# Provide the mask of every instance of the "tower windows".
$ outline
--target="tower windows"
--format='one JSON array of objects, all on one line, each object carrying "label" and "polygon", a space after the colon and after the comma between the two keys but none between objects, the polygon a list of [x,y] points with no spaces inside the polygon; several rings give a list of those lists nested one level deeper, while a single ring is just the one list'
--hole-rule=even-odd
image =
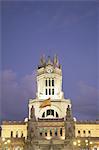
[{"label": "tower windows", "polygon": [[52,95],[54,95],[54,89],[52,89]]},{"label": "tower windows", "polygon": [[53,89],[54,85],[54,79],[50,78],[49,78],[45,80],[45,95],[54,95],[54,87]]},{"label": "tower windows", "polygon": [[51,89],[49,89],[49,95],[51,95]]},{"label": "tower windows", "polygon": [[45,81],[45,85],[47,88],[47,78]]},{"label": "tower windows", "polygon": [[46,95],[49,94],[47,92],[47,88],[45,91]]},{"label": "tower windows", "polygon": [[54,86],[54,79],[52,79],[52,86]]},{"label": "tower windows", "polygon": [[49,86],[51,86],[51,80],[49,78]]}]

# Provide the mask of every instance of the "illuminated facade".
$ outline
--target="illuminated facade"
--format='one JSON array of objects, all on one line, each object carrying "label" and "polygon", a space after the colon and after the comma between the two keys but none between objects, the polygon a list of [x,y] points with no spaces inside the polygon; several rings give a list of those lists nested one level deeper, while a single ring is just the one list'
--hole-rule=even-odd
[{"label": "illuminated facade", "polygon": [[59,63],[57,56],[56,55],[52,61],[49,56],[47,60],[46,61],[44,57],[41,58],[40,63],[37,70],[37,89],[36,98],[34,99],[29,99],[29,105],[28,103],[29,110],[29,114],[28,118],[23,121],[3,121],[1,126],[2,128],[0,143],[0,147],[16,150],[23,150],[21,149],[28,150],[30,149],[35,150],[69,150],[86,149],[99,150],[99,121],[86,121],[80,122],[72,118],[72,108],[71,101],[70,99],[66,99],[64,98],[64,94],[62,90],[62,71],[61,66]]}]

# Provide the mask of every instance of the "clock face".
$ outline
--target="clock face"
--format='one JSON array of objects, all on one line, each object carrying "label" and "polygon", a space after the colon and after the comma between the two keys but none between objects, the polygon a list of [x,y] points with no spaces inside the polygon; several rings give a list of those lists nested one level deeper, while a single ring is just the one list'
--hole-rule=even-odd
[{"label": "clock face", "polygon": [[53,69],[51,68],[47,68],[47,72],[50,73],[52,73]]}]

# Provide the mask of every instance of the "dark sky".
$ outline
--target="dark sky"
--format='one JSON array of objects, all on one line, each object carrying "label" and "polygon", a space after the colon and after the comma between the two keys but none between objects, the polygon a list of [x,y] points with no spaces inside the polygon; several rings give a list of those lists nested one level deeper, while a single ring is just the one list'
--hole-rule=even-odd
[{"label": "dark sky", "polygon": [[95,1],[83,1],[77,2],[69,1],[49,1],[51,2],[45,1],[2,1],[1,6],[1,38],[1,66],[0,75],[1,79],[0,83],[1,87],[1,95],[0,99],[1,103],[1,119],[5,120],[23,120],[28,114],[28,98],[35,97],[36,88],[35,79],[37,65],[39,64],[39,60],[42,54],[45,54],[46,57],[50,55],[52,57],[57,54],[63,69],[63,90],[65,94],[65,98],[71,98],[73,106],[73,114],[77,119],[82,120],[89,119],[93,120],[98,119],[99,97],[99,73],[98,71],[99,67],[98,58],[99,60],[98,37],[98,29],[99,10],[98,12],[99,3]]}]

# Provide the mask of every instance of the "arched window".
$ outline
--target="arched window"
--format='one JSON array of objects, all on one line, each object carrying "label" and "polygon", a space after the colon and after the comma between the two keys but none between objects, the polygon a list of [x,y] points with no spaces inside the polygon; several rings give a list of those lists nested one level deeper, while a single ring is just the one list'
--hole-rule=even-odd
[{"label": "arched window", "polygon": [[47,116],[50,115],[54,116],[54,110],[50,109],[48,109],[47,112]]},{"label": "arched window", "polygon": [[18,131],[16,131],[16,138],[18,138]]},{"label": "arched window", "polygon": [[21,133],[21,137],[23,137],[23,130]]},{"label": "arched window", "polygon": [[42,117],[45,117],[45,112],[43,112]]}]

